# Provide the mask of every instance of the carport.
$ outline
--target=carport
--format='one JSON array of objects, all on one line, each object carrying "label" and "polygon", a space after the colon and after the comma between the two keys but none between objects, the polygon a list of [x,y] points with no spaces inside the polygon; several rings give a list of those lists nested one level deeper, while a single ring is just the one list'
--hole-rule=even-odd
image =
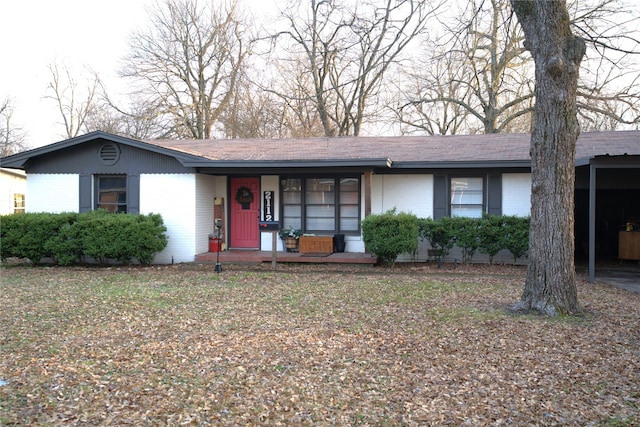
[{"label": "carport", "polygon": [[[627,233],[626,228],[627,223],[634,223],[634,228],[640,226],[640,155],[623,155],[595,156],[576,160],[575,224],[576,254],[586,253],[588,260],[588,275],[590,283],[595,281],[596,262],[613,261],[619,260],[619,233]],[[640,238],[640,230],[636,229],[627,237]],[[624,262],[640,262],[632,259]]]}]

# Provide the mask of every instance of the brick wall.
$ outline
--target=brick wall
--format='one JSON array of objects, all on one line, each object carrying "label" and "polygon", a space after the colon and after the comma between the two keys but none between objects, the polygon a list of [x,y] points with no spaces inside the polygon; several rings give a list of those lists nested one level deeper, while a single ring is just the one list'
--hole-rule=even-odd
[{"label": "brick wall", "polygon": [[79,212],[79,174],[28,174],[27,178],[26,203],[26,212],[47,212],[51,213],[72,212]]},{"label": "brick wall", "polygon": [[162,215],[169,239],[167,248],[155,256],[154,263],[193,262],[196,251],[196,174],[141,174],[140,179],[140,214],[158,213]]}]

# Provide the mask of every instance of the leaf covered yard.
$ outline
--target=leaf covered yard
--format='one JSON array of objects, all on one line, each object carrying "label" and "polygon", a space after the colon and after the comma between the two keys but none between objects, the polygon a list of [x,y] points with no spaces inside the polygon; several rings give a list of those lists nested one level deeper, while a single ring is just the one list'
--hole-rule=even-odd
[{"label": "leaf covered yard", "polygon": [[405,425],[630,426],[640,424],[640,296],[603,285],[579,282],[579,293],[585,316],[574,318],[556,318],[512,313],[509,309],[519,298],[526,270],[516,267],[462,266],[455,270],[405,267],[396,269],[316,266],[279,266],[275,272],[264,266],[227,266],[217,275],[210,264],[101,269],[12,267],[2,268],[0,330],[0,425]]}]

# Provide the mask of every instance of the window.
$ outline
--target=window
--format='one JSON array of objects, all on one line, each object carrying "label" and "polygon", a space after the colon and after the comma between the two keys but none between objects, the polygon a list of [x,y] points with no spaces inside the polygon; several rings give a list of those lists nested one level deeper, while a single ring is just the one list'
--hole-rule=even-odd
[{"label": "window", "polygon": [[286,179],[282,188],[283,194],[283,227],[288,228],[302,229],[302,179]]},{"label": "window", "polygon": [[450,207],[451,217],[460,216],[476,218],[481,217],[484,210],[484,180],[480,177],[452,177],[450,183]]},{"label": "window", "polygon": [[360,187],[359,179],[355,178],[340,178],[340,205],[339,230],[343,232],[347,232],[351,231],[356,232],[359,230],[359,221],[360,211],[359,207],[360,193],[359,191]]},{"label": "window", "polygon": [[13,198],[14,206],[14,213],[25,213],[25,195],[23,194],[14,194]]},{"label": "window", "polygon": [[105,209],[113,213],[122,213],[127,212],[127,194],[126,189],[127,181],[126,176],[122,175],[123,176],[98,176],[96,180],[96,194],[97,198],[96,209]]},{"label": "window", "polygon": [[334,231],[336,227],[335,220],[336,203],[335,178],[325,178],[323,179],[305,179],[306,186],[305,193],[305,225],[304,230],[311,232],[323,232]]},{"label": "window", "polygon": [[346,233],[359,231],[359,218],[360,182],[358,177],[347,177],[339,178],[327,177],[325,178],[287,178],[282,181],[283,226],[301,229],[307,233]]}]

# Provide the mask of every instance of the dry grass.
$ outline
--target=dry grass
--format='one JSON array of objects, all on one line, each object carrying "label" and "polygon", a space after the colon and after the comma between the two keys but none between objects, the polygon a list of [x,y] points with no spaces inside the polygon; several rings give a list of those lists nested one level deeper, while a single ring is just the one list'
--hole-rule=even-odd
[{"label": "dry grass", "polygon": [[580,283],[579,292],[586,314],[579,318],[550,319],[534,315],[514,315],[507,308],[518,300],[523,285],[524,269],[467,267],[452,271],[405,268],[401,269],[283,266],[273,273],[267,266],[253,267],[226,265],[220,275],[208,264],[139,268],[5,268],[1,269],[0,354],[0,402],[0,425],[401,425],[628,426],[640,424],[640,296],[609,287]]}]

